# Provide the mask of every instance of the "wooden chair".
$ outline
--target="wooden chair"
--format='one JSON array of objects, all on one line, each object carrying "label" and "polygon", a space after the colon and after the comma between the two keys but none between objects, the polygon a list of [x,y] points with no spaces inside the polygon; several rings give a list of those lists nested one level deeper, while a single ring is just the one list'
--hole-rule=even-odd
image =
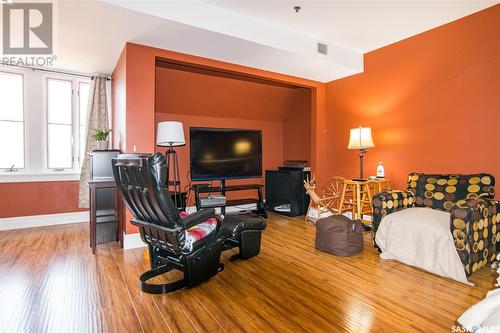
[{"label": "wooden chair", "polygon": [[325,186],[322,191],[322,197],[319,196],[316,191],[316,183],[315,179],[307,180],[304,181],[304,186],[307,192],[310,197],[310,201],[308,209],[305,217],[305,221],[308,222],[309,217],[309,213],[314,204],[318,212],[318,219],[321,218],[321,215],[328,212],[335,215],[339,214],[340,195],[342,190],[343,180],[345,180],[341,177],[334,177],[329,180],[329,185]]}]

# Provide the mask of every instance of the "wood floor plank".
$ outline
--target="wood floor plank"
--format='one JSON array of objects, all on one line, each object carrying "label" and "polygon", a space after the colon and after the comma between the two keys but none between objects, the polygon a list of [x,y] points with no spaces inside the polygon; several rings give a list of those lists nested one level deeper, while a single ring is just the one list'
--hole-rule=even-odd
[{"label": "wood floor plank", "polygon": [[113,259],[117,263],[121,276],[125,283],[129,292],[131,300],[134,304],[135,310],[144,332],[172,332],[172,331],[168,323],[163,316],[160,315],[154,299],[140,290],[139,286],[138,277],[143,271],[148,269],[143,262],[141,254],[136,252],[128,251],[130,253],[123,253],[123,250],[116,250],[111,252],[113,253]]},{"label": "wood floor plank", "polygon": [[107,289],[107,297],[109,297],[110,307],[112,311],[114,323],[117,331],[122,332],[145,332],[137,314],[137,310],[136,305],[133,301],[125,281],[124,281],[119,268],[117,264],[114,260],[111,253],[113,251],[107,246],[100,249],[101,254],[98,256],[102,261],[102,268],[107,273],[105,274]]},{"label": "wood floor plank", "polygon": [[[484,268],[472,276],[471,280],[476,286],[472,287],[393,261],[381,260],[372,245],[370,234],[364,234],[364,249],[361,254],[351,257],[337,257],[314,249],[315,227],[299,218],[288,218],[271,214],[263,237],[260,255],[249,260],[230,262],[229,258],[237,250],[232,250],[221,254],[226,269],[200,286],[165,295],[149,295],[140,291],[138,276],[149,268],[142,248],[123,251],[115,242],[98,246],[97,255],[92,255],[88,243],[88,224],[76,224],[0,232],[0,332],[22,331],[41,332],[307,332],[449,332],[459,315],[467,308],[481,299],[493,287],[496,276],[491,268]],[[172,281],[181,277],[180,271],[160,276],[157,281]]]}]

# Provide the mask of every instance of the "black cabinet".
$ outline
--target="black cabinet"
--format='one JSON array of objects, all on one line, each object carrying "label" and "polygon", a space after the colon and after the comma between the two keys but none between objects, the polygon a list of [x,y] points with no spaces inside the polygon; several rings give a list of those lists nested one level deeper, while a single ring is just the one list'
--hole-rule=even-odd
[{"label": "black cabinet", "polygon": [[103,151],[95,150],[90,153],[89,199],[90,205],[90,244],[92,248],[92,252],[95,253],[96,245],[113,241],[119,241],[123,247],[123,231],[120,214],[121,208],[121,201],[118,194],[112,170],[112,159],[117,157],[121,153],[117,150],[109,150]]},{"label": "black cabinet", "polygon": [[[309,204],[309,199],[304,188],[304,182],[310,175],[310,171],[292,170],[279,169],[281,170],[266,170],[266,209],[275,213],[291,216],[299,216],[304,215]],[[275,207],[286,204],[290,204],[290,212],[276,211]]]}]

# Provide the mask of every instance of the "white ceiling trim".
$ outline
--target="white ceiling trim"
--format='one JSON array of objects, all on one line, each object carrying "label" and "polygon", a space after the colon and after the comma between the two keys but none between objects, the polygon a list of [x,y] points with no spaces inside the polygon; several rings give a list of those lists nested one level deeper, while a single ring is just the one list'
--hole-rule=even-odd
[{"label": "white ceiling trim", "polygon": [[[312,64],[316,67],[321,67],[321,74],[308,75],[307,70],[288,70],[282,73],[293,75],[299,75],[311,79],[326,82],[348,75],[363,72],[363,53],[338,46],[331,42],[304,35],[275,24],[231,11],[197,0],[181,2],[175,1],[140,1],[104,0],[104,2],[145,14],[163,18],[167,20],[172,21],[246,41],[258,48],[254,51],[249,49],[246,59],[240,55],[238,63],[249,66],[268,69],[280,67],[280,62],[289,62],[289,57],[294,58],[301,56],[304,64]],[[272,55],[280,53],[282,57],[276,59],[277,63],[268,61],[267,64],[259,64],[255,59],[260,51],[270,52],[269,59],[276,58]],[[317,42],[328,44],[328,55],[324,55],[317,52]],[[226,53],[232,45],[224,45]],[[232,61],[225,56],[225,61]]]}]

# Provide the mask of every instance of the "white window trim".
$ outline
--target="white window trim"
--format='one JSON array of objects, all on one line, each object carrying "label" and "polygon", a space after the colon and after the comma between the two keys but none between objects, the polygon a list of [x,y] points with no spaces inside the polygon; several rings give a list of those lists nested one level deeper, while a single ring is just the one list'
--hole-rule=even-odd
[{"label": "white window trim", "polygon": [[[75,159],[76,167],[81,171],[81,164],[83,164],[83,161],[80,161],[81,152],[80,149],[80,132],[81,128],[80,119],[80,101],[81,95],[80,84],[84,83],[89,85],[89,93],[88,97],[89,99],[91,94],[90,90],[91,80],[85,80],[80,78],[74,82],[76,89],[75,107],[75,111],[74,115],[77,120],[77,124],[75,124],[76,128],[74,132],[78,139],[78,145],[75,145]],[[85,123],[88,119],[88,113],[85,119]],[[87,128],[87,124],[84,124],[85,128]],[[111,110],[110,106],[107,110]],[[87,109],[88,107],[88,100],[87,102]]]},{"label": "white window trim", "polygon": [[[14,172],[9,172],[4,169],[0,169],[0,183],[50,181],[75,181],[80,179],[80,170],[78,161],[79,153],[79,83],[81,82],[90,84],[91,80],[77,76],[61,74],[54,74],[26,69],[18,69],[6,68],[0,65],[0,71],[23,75],[24,137],[24,153],[25,159],[24,168]],[[48,168],[47,141],[48,143],[47,130],[47,78],[63,80],[71,80],[73,89],[72,104],[73,108],[72,112],[73,126],[72,132],[73,138],[73,151],[74,159],[72,169],[66,169],[62,171],[56,171]],[[78,134],[78,138],[73,137]]]},{"label": "white window trim", "polygon": [[44,173],[39,172],[37,173],[22,171],[21,170],[14,172],[5,172],[0,175],[0,183],[28,182],[39,182],[62,181],[76,181],[80,180],[80,172],[70,171],[55,171]]},{"label": "white window trim", "polygon": [[23,99],[23,133],[24,143],[23,147],[24,163],[24,168],[14,168],[19,170],[14,172],[5,171],[9,169],[0,168],[0,172],[10,173],[14,173],[20,171],[24,171],[28,169],[28,165],[27,142],[27,136],[28,134],[26,128],[27,116],[26,97],[27,99],[26,90],[26,76],[24,71],[16,70],[8,68],[0,67],[0,72],[10,74],[17,75],[21,75],[22,79]]},{"label": "white window trim", "polygon": [[[75,120],[79,122],[79,119],[75,119],[75,111],[77,107],[75,100],[76,100],[75,79],[70,78],[59,75],[48,74],[44,76],[43,83],[44,87],[43,93],[44,103],[44,161],[43,168],[49,172],[55,172],[74,171],[79,169],[77,165],[75,165],[75,148],[76,144],[75,135]],[[64,170],[56,171],[57,168],[49,168],[49,163],[48,159],[49,153],[49,146],[48,129],[49,125],[48,118],[48,84],[49,80],[67,82],[71,83],[71,149],[72,159],[70,168],[62,168]]]}]

